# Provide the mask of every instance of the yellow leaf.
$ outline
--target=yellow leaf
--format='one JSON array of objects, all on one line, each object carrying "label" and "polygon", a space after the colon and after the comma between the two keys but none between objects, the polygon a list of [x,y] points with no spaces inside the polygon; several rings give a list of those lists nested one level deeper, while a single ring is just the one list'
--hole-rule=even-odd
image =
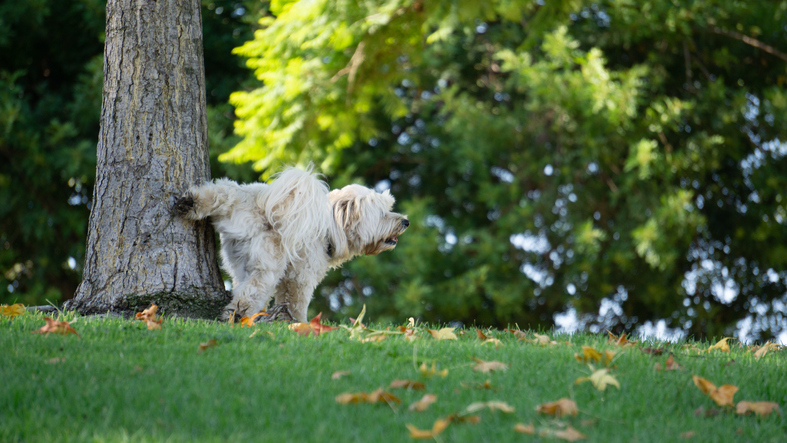
[{"label": "yellow leaf", "polygon": [[480,359],[473,357],[473,360],[479,363],[473,367],[473,370],[478,371],[483,373],[487,373],[500,370],[501,371],[507,370],[508,366],[507,364],[497,361],[484,361]]},{"label": "yellow leaf", "polygon": [[594,348],[589,346],[582,346],[582,355],[580,355],[575,353],[575,358],[580,362],[584,363],[592,361],[600,362],[602,358],[602,354]]},{"label": "yellow leaf", "polygon": [[599,391],[604,391],[608,385],[612,385],[620,389],[619,382],[613,377],[609,373],[609,369],[604,368],[596,371],[589,377],[581,377],[576,380],[574,384],[579,384],[589,380]]},{"label": "yellow leaf", "polygon": [[726,342],[733,337],[725,337],[714,345],[709,348],[707,352],[710,352],[715,349],[721,350],[721,351],[729,353],[730,349],[729,344]]},{"label": "yellow leaf", "polygon": [[414,439],[431,439],[443,432],[447,427],[450,424],[450,420],[440,419],[435,422],[431,430],[421,430],[417,428],[410,424],[406,424],[406,426],[410,432],[410,437]]},{"label": "yellow leaf", "polygon": [[436,375],[443,377],[446,377],[448,373],[448,369],[444,369],[440,371],[436,371],[436,364],[437,363],[433,362],[431,368],[427,368],[426,362],[424,362],[420,365],[419,370],[420,374],[425,377],[430,377]]},{"label": "yellow leaf", "polygon": [[627,340],[625,333],[618,337],[608,330],[607,330],[609,337],[608,342],[613,343],[621,347],[628,347],[633,346],[637,343]]},{"label": "yellow leaf", "polygon": [[717,388],[713,383],[699,376],[693,375],[693,381],[698,388],[716,402],[717,405],[722,406],[735,406],[733,399],[734,395],[737,391],[738,387],[731,385],[723,385]]},{"label": "yellow leaf", "polygon": [[736,413],[740,415],[744,415],[753,412],[759,416],[765,417],[771,414],[775,410],[780,415],[781,415],[778,404],[774,402],[754,402],[742,401],[737,404]]},{"label": "yellow leaf", "polygon": [[578,413],[578,410],[576,402],[567,398],[562,398],[554,402],[542,404],[536,407],[537,412],[558,417],[570,415],[575,417]]},{"label": "yellow leaf", "polygon": [[439,330],[435,330],[427,329],[428,332],[437,340],[457,340],[457,337],[454,332],[455,328],[453,327],[447,327]]},{"label": "yellow leaf", "polygon": [[421,399],[417,401],[410,405],[409,410],[412,411],[422,412],[426,410],[432,403],[436,402],[437,398],[434,394],[425,394]]},{"label": "yellow leaf", "polygon": [[0,305],[0,315],[5,316],[3,317],[13,318],[20,315],[25,314],[26,310],[23,304],[17,303],[9,306],[7,305]]}]

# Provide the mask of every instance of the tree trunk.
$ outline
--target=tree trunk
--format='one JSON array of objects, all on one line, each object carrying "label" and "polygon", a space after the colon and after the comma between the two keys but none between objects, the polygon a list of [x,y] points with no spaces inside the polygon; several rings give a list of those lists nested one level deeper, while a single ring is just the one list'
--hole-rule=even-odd
[{"label": "tree trunk", "polygon": [[112,312],[131,313],[157,303],[161,311],[189,317],[215,318],[229,301],[217,264],[213,230],[207,222],[193,223],[174,216],[171,209],[175,200],[190,186],[210,179],[208,148],[200,0],[108,0],[101,126],[98,143],[97,172],[89,224],[83,280],[67,307],[83,313]]}]

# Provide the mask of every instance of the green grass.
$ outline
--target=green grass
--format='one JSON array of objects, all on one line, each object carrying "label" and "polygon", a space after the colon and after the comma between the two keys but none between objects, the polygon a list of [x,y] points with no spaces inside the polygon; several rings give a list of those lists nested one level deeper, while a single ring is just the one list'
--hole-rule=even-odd
[{"label": "green grass", "polygon": [[[367,442],[412,441],[404,424],[409,423],[426,430],[435,420],[461,411],[474,401],[505,401],[517,410],[512,414],[483,410],[479,424],[451,424],[437,439],[443,442],[549,441],[553,439],[514,433],[515,423],[534,424],[540,430],[570,424],[594,441],[657,442],[682,440],[681,433],[694,431],[694,441],[784,441],[787,421],[782,414],[768,417],[737,416],[732,409],[710,418],[694,416],[697,407],[716,408],[715,404],[692,384],[692,373],[718,384],[738,385],[735,401],[775,401],[783,408],[787,402],[786,352],[772,352],[759,360],[738,345],[730,352],[699,353],[682,350],[680,344],[639,343],[633,348],[618,349],[601,335],[552,336],[561,344],[545,348],[519,340],[503,331],[490,332],[504,343],[498,348],[482,344],[471,328],[456,341],[436,341],[424,330],[413,343],[396,336],[375,344],[353,341],[344,329],[317,336],[301,337],[283,325],[261,325],[251,329],[208,322],[166,319],[161,330],[148,331],[143,323],[117,319],[79,318],[72,324],[82,337],[30,334],[44,324],[41,315],[28,314],[0,323],[0,442],[68,441],[360,441]],[[408,405],[422,397],[425,391],[389,390],[402,399],[402,405],[372,404],[336,404],[335,396],[344,392],[372,391],[396,379],[421,380],[438,399],[426,412],[409,412]],[[622,385],[599,393],[590,383],[574,385],[574,380],[591,372],[573,357],[585,345],[619,351],[611,373]],[[577,402],[580,415],[558,420],[536,413],[536,405],[568,396]],[[639,347],[665,347],[684,369],[658,373],[652,366],[668,356],[651,357]],[[508,371],[485,374],[473,371],[472,357],[509,363]],[[423,362],[450,370],[446,377],[423,378],[415,368]],[[493,389],[465,389],[462,384],[481,384],[489,378]],[[199,354],[199,344],[214,338],[220,344]],[[330,376],[337,371],[350,371],[350,375],[334,381]]]}]

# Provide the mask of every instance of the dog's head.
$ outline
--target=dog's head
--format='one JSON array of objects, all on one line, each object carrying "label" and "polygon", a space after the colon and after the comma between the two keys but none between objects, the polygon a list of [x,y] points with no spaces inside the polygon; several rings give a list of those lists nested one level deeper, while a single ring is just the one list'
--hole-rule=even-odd
[{"label": "dog's head", "polygon": [[329,198],[337,228],[341,230],[346,238],[347,253],[352,256],[361,254],[374,255],[394,248],[398,241],[398,237],[409,227],[409,221],[405,215],[391,212],[396,199],[386,190],[382,194],[360,185],[353,184],[330,192]]}]

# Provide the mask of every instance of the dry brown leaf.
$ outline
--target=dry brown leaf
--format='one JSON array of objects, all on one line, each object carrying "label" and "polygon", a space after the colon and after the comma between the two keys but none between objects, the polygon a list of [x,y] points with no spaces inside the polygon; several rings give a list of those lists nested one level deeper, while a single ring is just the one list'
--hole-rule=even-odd
[{"label": "dry brown leaf", "polygon": [[[674,358],[672,354],[671,353],[670,355],[666,361],[663,369],[666,371],[678,370],[682,368],[678,365],[674,360]],[[654,368],[655,370],[660,371],[662,370],[662,367],[660,363],[655,363]]]},{"label": "dry brown leaf", "polygon": [[659,356],[663,354],[664,350],[663,348],[641,348],[641,351],[645,353],[657,356]]},{"label": "dry brown leaf", "polygon": [[488,379],[483,383],[479,383],[474,386],[469,385],[463,382],[460,382],[460,384],[463,388],[468,389],[492,389],[492,387],[490,379]]},{"label": "dry brown leaf", "polygon": [[360,340],[360,342],[365,343],[376,342],[380,342],[386,339],[387,339],[388,336],[383,334],[380,334],[376,335],[371,335],[367,337]]},{"label": "dry brown leaf", "polygon": [[753,347],[751,350],[755,351],[754,354],[755,359],[759,359],[763,357],[770,351],[777,351],[785,347],[783,346],[772,342],[768,342],[760,347]]},{"label": "dry brown leaf", "polygon": [[688,431],[680,434],[681,437],[685,439],[689,439],[694,437],[695,433],[695,431]]},{"label": "dry brown leaf", "polygon": [[568,415],[575,416],[578,414],[578,410],[576,402],[567,398],[562,398],[556,401],[539,405],[536,408],[537,412],[558,417],[566,416]]},{"label": "dry brown leaf", "polygon": [[721,351],[729,353],[730,351],[730,347],[728,343],[726,342],[730,339],[733,339],[733,337],[725,337],[714,345],[708,348],[708,352],[710,352],[715,349],[721,350]]},{"label": "dry brown leaf", "polygon": [[530,435],[535,435],[535,428],[533,424],[525,425],[521,423],[517,423],[514,427],[514,429],[516,432],[525,434]]},{"label": "dry brown leaf", "polygon": [[716,402],[717,405],[722,406],[735,406],[733,399],[734,395],[737,391],[738,387],[731,385],[723,385],[717,388],[714,384],[704,378],[693,375],[693,381],[698,388]]},{"label": "dry brown leaf", "polygon": [[569,425],[563,430],[558,430],[551,433],[551,435],[557,438],[568,441],[577,441],[586,439],[587,437]]},{"label": "dry brown leaf", "polygon": [[532,343],[542,345],[540,346],[556,345],[559,343],[555,341],[550,339],[549,336],[540,334],[534,333],[534,340],[531,341]]},{"label": "dry brown leaf", "polygon": [[152,304],[150,307],[135,315],[136,319],[140,320],[145,322],[149,330],[156,330],[161,329],[161,324],[163,320],[156,320],[156,312],[158,308],[157,304]]},{"label": "dry brown leaf", "polygon": [[335,397],[335,401],[340,404],[361,403],[376,403],[380,402],[391,403],[401,403],[401,400],[397,397],[385,391],[381,388],[380,388],[370,393],[361,392],[351,393],[346,393],[340,394]]},{"label": "dry brown leaf", "polygon": [[432,403],[436,402],[437,398],[435,394],[425,394],[421,399],[417,401],[410,405],[408,409],[411,411],[424,412]]},{"label": "dry brown leaf", "polygon": [[520,330],[510,329],[503,329],[507,332],[509,332],[516,336],[519,340],[528,340],[528,337],[526,333]]},{"label": "dry brown leaf", "polygon": [[401,380],[397,379],[392,381],[389,386],[389,388],[394,389],[401,388],[405,389],[418,390],[425,390],[425,386],[422,382],[410,380]]},{"label": "dry brown leaf", "polygon": [[218,343],[215,339],[211,339],[207,341],[209,342],[201,343],[200,342],[198,354],[203,352],[207,349],[218,345]]},{"label": "dry brown leaf", "polygon": [[516,410],[507,403],[499,401],[489,401],[487,402],[478,402],[470,404],[464,411],[463,414],[469,414],[487,408],[493,411],[495,410],[499,410],[505,413],[512,413]]},{"label": "dry brown leaf", "polygon": [[618,337],[608,330],[609,337],[608,342],[613,343],[621,347],[629,347],[634,346],[637,342],[630,341],[626,339],[627,334],[624,333]]},{"label": "dry brown leaf", "polygon": [[66,360],[65,357],[56,357],[46,361],[47,364],[56,364],[64,362]]},{"label": "dry brown leaf", "polygon": [[431,439],[443,432],[447,427],[451,421],[447,419],[440,419],[435,422],[431,430],[421,430],[410,424],[405,424],[410,433],[410,437],[414,439]]},{"label": "dry brown leaf", "polygon": [[481,417],[478,415],[469,415],[457,414],[453,414],[449,416],[448,415],[447,419],[452,422],[457,423],[464,423],[477,424],[481,421]]},{"label": "dry brown leaf", "polygon": [[479,339],[483,341],[490,339],[490,337],[483,333],[480,329],[475,329],[476,333]]},{"label": "dry brown leaf", "polygon": [[397,328],[398,331],[403,333],[403,337],[408,341],[412,341],[416,339],[417,338],[416,331],[415,329],[409,328],[405,326],[401,326]]},{"label": "dry brown leaf", "polygon": [[321,324],[321,312],[311,319],[309,323],[292,323],[287,327],[291,330],[297,332],[301,336],[308,336],[311,334],[318,336],[322,333],[326,333],[340,328]]},{"label": "dry brown leaf", "polygon": [[766,417],[771,414],[775,410],[781,416],[779,405],[774,402],[756,402],[740,401],[736,407],[736,413],[740,415],[745,415],[753,411],[757,416]]},{"label": "dry brown leaf", "polygon": [[336,371],[338,372],[334,372],[331,377],[332,380],[337,380],[345,376],[347,376],[351,373],[348,371]]},{"label": "dry brown leaf", "polygon": [[696,417],[704,416],[705,418],[712,417],[716,416],[723,410],[714,408],[708,409],[707,410],[702,406],[701,406],[695,410],[694,413]]},{"label": "dry brown leaf", "polygon": [[27,311],[24,305],[20,303],[9,305],[0,305],[0,315],[13,319],[15,317],[23,314]]},{"label": "dry brown leaf", "polygon": [[437,330],[426,329],[431,334],[434,339],[439,340],[457,340],[457,337],[453,330],[457,329],[453,327],[448,327]]},{"label": "dry brown leaf", "polygon": [[444,369],[440,371],[437,371],[436,366],[436,362],[433,362],[431,368],[427,367],[426,362],[423,362],[419,368],[419,373],[424,377],[431,377],[437,375],[442,377],[446,377],[448,373],[448,369]]},{"label": "dry brown leaf", "polygon": [[381,388],[380,388],[368,394],[368,402],[370,403],[385,402],[389,404],[392,403],[401,403],[401,400],[397,397],[385,391]]},{"label": "dry brown leaf", "polygon": [[69,322],[65,321],[57,321],[52,319],[48,317],[43,317],[47,324],[39,329],[30,332],[36,334],[46,334],[55,333],[63,335],[74,334],[80,337],[76,330],[71,327]]},{"label": "dry brown leaf", "polygon": [[473,360],[479,363],[473,367],[473,370],[478,371],[483,373],[487,373],[495,371],[503,371],[507,370],[508,366],[507,364],[497,361],[484,361],[480,359],[473,357]]}]

